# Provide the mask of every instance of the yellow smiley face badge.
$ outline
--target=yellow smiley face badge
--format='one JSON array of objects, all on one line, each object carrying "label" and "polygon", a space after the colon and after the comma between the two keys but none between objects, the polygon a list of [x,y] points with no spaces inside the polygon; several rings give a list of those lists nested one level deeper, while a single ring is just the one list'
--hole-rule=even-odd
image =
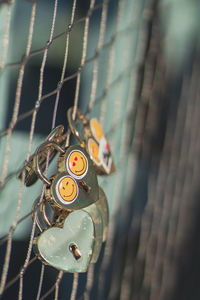
[{"label": "yellow smiley face badge", "polygon": [[103,131],[98,121],[96,120],[98,119],[93,118],[92,120],[91,118],[90,125],[93,135],[98,142],[99,142],[104,135]]},{"label": "yellow smiley face badge", "polygon": [[86,174],[88,170],[88,161],[86,157],[83,153],[83,152],[78,150],[74,150],[73,152],[72,150],[68,157],[66,164],[67,170],[71,176],[72,176],[77,179],[79,179],[83,178]]},{"label": "yellow smiley face badge", "polygon": [[76,181],[70,176],[63,176],[65,177],[61,177],[59,181],[57,182],[56,187],[56,192],[59,199],[63,204],[69,204],[75,201],[78,196],[78,192],[79,190]]},{"label": "yellow smiley face badge", "polygon": [[101,161],[99,157],[99,147],[97,143],[91,138],[88,141],[88,148],[90,156],[91,156],[97,165],[101,165]]}]

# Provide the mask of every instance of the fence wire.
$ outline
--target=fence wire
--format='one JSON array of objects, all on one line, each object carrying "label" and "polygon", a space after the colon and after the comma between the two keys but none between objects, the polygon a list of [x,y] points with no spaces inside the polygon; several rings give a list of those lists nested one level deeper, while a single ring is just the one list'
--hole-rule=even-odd
[{"label": "fence wire", "polygon": [[[130,111],[136,111],[133,97],[134,93],[134,83],[137,71],[137,57],[138,45],[142,46],[139,36],[143,21],[143,2],[136,1],[132,4],[128,1],[98,1],[92,0],[83,7],[79,1],[74,0],[67,6],[59,0],[55,0],[48,13],[49,31],[49,36],[46,36],[47,43],[39,48],[35,48],[35,34],[39,34],[37,29],[38,15],[42,7],[40,2],[34,1],[20,7],[20,3],[15,2],[3,3],[0,8],[4,17],[2,26],[4,30],[1,36],[1,74],[3,84],[7,84],[13,75],[15,79],[15,96],[14,100],[9,108],[12,113],[9,121],[3,123],[0,133],[2,143],[1,190],[5,190],[12,181],[19,191],[15,204],[13,218],[9,225],[7,233],[3,230],[1,246],[5,254],[3,261],[0,290],[2,297],[14,297],[19,300],[27,297],[27,274],[33,265],[37,265],[37,285],[31,296],[34,299],[66,299],[66,294],[71,300],[81,296],[85,299],[90,299],[97,277],[97,271],[99,275],[98,293],[100,298],[104,289],[105,273],[108,267],[113,251],[115,233],[117,229],[117,215],[121,205],[120,201],[121,197],[126,198],[130,191],[131,179],[127,184],[124,180],[124,174],[132,176],[135,168],[129,153],[128,143],[132,139],[130,135],[133,127],[130,117]],[[18,147],[15,140],[19,133],[18,125],[26,119],[30,120],[29,127],[24,146],[27,150],[24,159],[28,160],[34,148],[34,139],[37,134],[35,130],[42,106],[48,106],[48,102],[54,97],[54,102],[49,131],[56,126],[62,90],[69,81],[74,81],[73,99],[71,104],[74,106],[73,117],[75,117],[77,108],[81,107],[88,116],[95,114],[99,119],[106,132],[113,150],[117,168],[116,173],[110,180],[104,179],[100,180],[108,195],[111,217],[108,242],[97,266],[91,265],[86,275],[71,275],[53,270],[52,275],[48,268],[38,262],[32,254],[33,239],[35,235],[35,220],[28,235],[18,237],[15,232],[19,225],[31,216],[31,205],[34,199],[30,200],[29,211],[24,214],[23,198],[27,193],[22,180],[20,187],[15,178],[20,169],[18,161],[14,166],[11,160],[13,156],[12,142]],[[44,88],[46,81],[45,77],[49,66],[49,56],[54,44],[64,38],[65,40],[63,50],[63,57],[60,69],[60,75],[55,88],[50,87],[50,91],[46,92]],[[26,83],[28,69],[34,60],[40,63],[38,75],[33,79],[37,84],[36,97],[31,108],[24,111],[22,99]],[[11,48],[14,36],[20,35],[20,27],[14,28],[17,12],[23,15],[22,10],[24,6],[28,16],[24,24],[27,34],[24,52],[21,46],[20,51],[21,58],[16,60]],[[15,255],[17,241],[25,238],[26,252],[22,260],[20,269],[13,275],[12,268],[13,260],[12,256]],[[75,64],[75,68],[70,67],[73,48],[70,48],[74,30],[79,26],[81,41],[77,41],[80,55]],[[66,13],[65,23],[61,32],[56,32],[59,21],[59,13],[60,5]],[[132,168],[122,168],[127,159],[132,164]],[[50,279],[51,285],[45,286],[45,273]],[[127,186],[127,193],[121,193],[121,185]],[[68,284],[67,291],[63,291],[63,282]],[[9,97],[7,93],[2,94],[2,99]],[[85,92],[86,96],[84,94],[83,81],[86,82]],[[117,187],[114,193],[112,192],[113,186]],[[86,81],[88,71],[90,79]],[[4,102],[4,114],[7,109]],[[89,49],[92,44],[93,54]],[[63,108],[67,111],[68,104]],[[126,49],[122,49],[124,42]],[[124,55],[119,54],[123,50]],[[97,19],[94,23],[93,17]]]},{"label": "fence wire", "polygon": [[[189,50],[182,54],[179,46],[181,34],[168,28],[166,24],[177,24],[181,16],[174,21],[170,9],[174,12],[177,5],[156,0],[112,0],[68,1],[56,0],[47,5],[42,1],[0,1],[0,95],[1,99],[0,122],[1,179],[0,186],[1,197],[0,228],[0,268],[1,272],[0,293],[2,299],[65,299],[76,300],[103,299],[138,300],[199,299],[198,279],[199,271],[195,266],[200,247],[197,241],[199,225],[198,221],[199,169],[199,75],[198,63],[199,57],[199,46],[196,29],[191,34],[193,39],[185,38],[187,31],[182,42]],[[116,168],[116,172],[108,178],[99,177],[99,185],[103,187],[109,201],[110,217],[107,241],[102,250],[98,262],[90,265],[86,274],[69,274],[44,265],[35,257],[32,250],[33,240],[36,234],[36,220],[31,219],[33,201],[41,194],[40,202],[45,189],[39,182],[29,189],[16,178],[24,163],[54,127],[62,123],[67,131],[66,111],[70,106],[74,106],[73,115],[75,119],[78,107],[90,118],[94,116],[99,119],[112,148]],[[196,22],[187,22],[187,8],[184,12],[185,28]],[[56,167],[47,165],[46,174],[50,174]],[[173,22],[167,22],[163,16],[166,12]],[[68,130],[67,145],[72,141]],[[194,12],[198,11],[193,3]],[[176,34],[178,36],[170,43]]]}]

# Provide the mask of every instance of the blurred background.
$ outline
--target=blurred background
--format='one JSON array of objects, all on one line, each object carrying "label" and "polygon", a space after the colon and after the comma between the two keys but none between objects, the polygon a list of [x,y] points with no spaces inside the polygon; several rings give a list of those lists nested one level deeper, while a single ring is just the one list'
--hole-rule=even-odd
[{"label": "blurred background", "polygon": [[[0,294],[3,299],[88,299],[157,300],[188,299],[195,300],[200,298],[199,280],[200,276],[200,244],[198,235],[200,224],[199,186],[200,170],[199,154],[200,146],[199,122],[200,118],[199,62],[200,0],[148,0],[50,1],[15,1],[5,0],[0,2],[0,149],[1,156],[0,203],[0,267],[1,273]],[[63,124],[67,130],[66,110],[76,103],[86,113],[99,119],[111,146],[117,171],[108,178],[102,177],[98,179],[108,198],[110,213],[109,238],[103,247],[97,264],[90,266],[88,272],[79,275],[60,272],[51,267],[44,266],[36,259],[32,250],[32,241],[35,234],[30,214],[34,200],[39,196],[43,188],[40,181],[28,189],[17,179],[17,175],[24,162],[55,126]],[[47,169],[50,176],[56,169],[56,161]]]}]

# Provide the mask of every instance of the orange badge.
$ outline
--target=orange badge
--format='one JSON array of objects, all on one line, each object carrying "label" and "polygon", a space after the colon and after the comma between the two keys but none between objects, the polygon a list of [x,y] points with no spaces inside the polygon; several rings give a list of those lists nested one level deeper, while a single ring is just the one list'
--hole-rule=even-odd
[{"label": "orange badge", "polygon": [[82,152],[78,150],[73,150],[69,155],[67,161],[67,169],[70,174],[77,179],[82,178],[86,175],[88,168],[88,161],[86,157]]},{"label": "orange badge", "polygon": [[60,199],[63,203],[68,202],[74,202],[78,195],[78,188],[76,183],[74,179],[68,176],[65,176],[60,179],[57,185],[58,190],[58,194]]},{"label": "orange badge", "polygon": [[97,164],[101,164],[101,162],[99,158],[99,147],[97,143],[92,139],[90,138],[88,141],[88,146],[89,152],[90,154]]},{"label": "orange badge", "polygon": [[92,120],[91,118],[90,124],[93,136],[95,137],[97,141],[100,141],[101,139],[104,135],[103,131],[98,121],[96,120],[98,119],[93,118]]}]

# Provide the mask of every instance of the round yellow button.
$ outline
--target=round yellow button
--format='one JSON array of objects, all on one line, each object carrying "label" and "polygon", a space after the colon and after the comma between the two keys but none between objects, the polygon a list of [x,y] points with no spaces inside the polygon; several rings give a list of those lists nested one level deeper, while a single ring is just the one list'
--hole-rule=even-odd
[{"label": "round yellow button", "polygon": [[71,175],[77,179],[82,178],[86,175],[88,168],[88,161],[86,157],[82,152],[78,150],[73,150],[69,155],[67,161],[67,169],[70,174]]},{"label": "round yellow button", "polygon": [[59,198],[63,203],[68,202],[74,202],[78,195],[78,187],[76,182],[73,178],[69,176],[64,176],[66,177],[62,177],[58,182],[57,187],[57,193]]}]

